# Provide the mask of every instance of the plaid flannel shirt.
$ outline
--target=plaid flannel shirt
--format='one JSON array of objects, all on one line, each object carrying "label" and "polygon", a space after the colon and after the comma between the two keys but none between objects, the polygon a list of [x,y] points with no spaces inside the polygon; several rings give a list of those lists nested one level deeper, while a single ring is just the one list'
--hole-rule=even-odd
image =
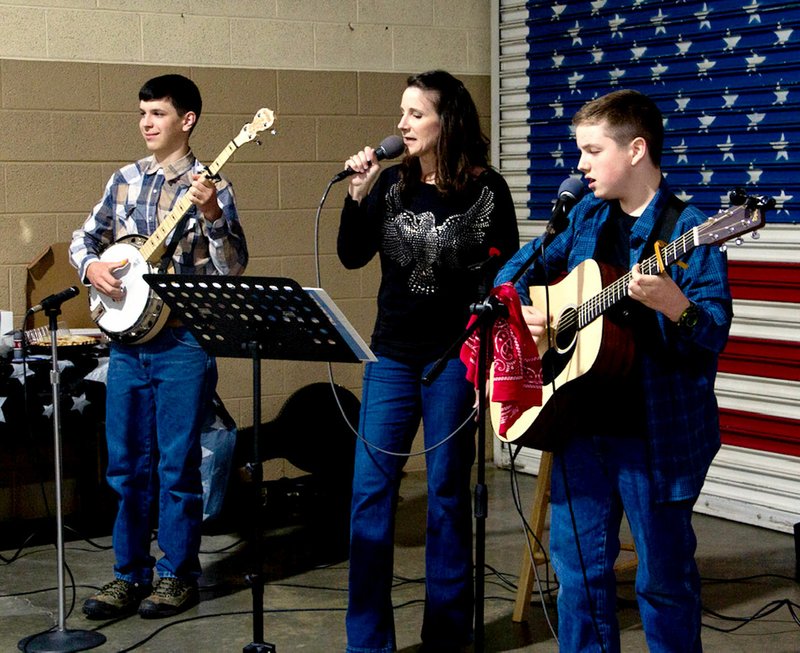
[{"label": "plaid flannel shirt", "polygon": [[[699,308],[699,321],[690,333],[685,333],[662,314],[657,313],[658,331],[647,335],[650,346],[641,355],[641,382],[646,403],[647,439],[652,473],[659,501],[673,501],[697,498],[710,464],[720,445],[718,409],[714,389],[718,355],[726,344],[732,316],[732,304],[727,275],[727,259],[717,246],[700,246],[692,250],[684,259],[687,269],[676,266],[669,267],[669,273],[683,292]],[[550,243],[546,250],[546,267],[539,257],[516,284],[522,304],[530,304],[529,286],[551,282],[561,273],[570,271],[583,261],[594,257],[599,234],[610,213],[610,204],[590,194],[575,206],[569,216],[569,226]],[[634,224],[631,233],[629,267],[639,261],[649,237],[671,192],[664,180],[650,204]],[[527,244],[505,265],[496,278],[496,285],[509,280],[542,242],[540,237]],[[687,206],[678,219],[672,237],[676,238],[705,220],[705,216],[696,208]]]},{"label": "plaid flannel shirt", "polygon": [[[185,157],[162,168],[152,155],[119,169],[107,183],[104,194],[81,227],[73,232],[70,248],[70,259],[84,283],[87,265],[98,259],[102,250],[125,235],[136,234],[148,237],[192,184],[192,174],[200,174],[204,167],[190,151]],[[172,257],[176,274],[238,275],[243,272],[248,261],[248,250],[236,209],[232,186],[226,179],[216,182],[217,200],[223,215],[211,224],[202,217],[196,205],[191,206],[182,236]]]}]

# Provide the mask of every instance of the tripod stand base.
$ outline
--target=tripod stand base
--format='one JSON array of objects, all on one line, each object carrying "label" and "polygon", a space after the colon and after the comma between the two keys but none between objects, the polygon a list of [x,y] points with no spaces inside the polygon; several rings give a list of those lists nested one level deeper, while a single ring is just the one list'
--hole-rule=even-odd
[{"label": "tripod stand base", "polygon": [[243,653],[276,653],[277,649],[276,649],[275,645],[268,643],[257,643],[253,642],[244,647]]},{"label": "tripod stand base", "polygon": [[101,633],[94,631],[65,629],[48,632],[30,636],[23,639],[18,643],[19,650],[29,653],[66,653],[91,649],[101,645],[106,642],[106,637]]}]

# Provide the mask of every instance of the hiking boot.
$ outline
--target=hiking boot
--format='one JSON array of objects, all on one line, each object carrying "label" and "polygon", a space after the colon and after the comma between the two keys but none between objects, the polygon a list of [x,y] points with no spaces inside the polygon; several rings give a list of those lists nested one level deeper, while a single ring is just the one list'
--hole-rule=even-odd
[{"label": "hiking boot", "polygon": [[142,618],[160,618],[172,616],[191,608],[199,602],[197,583],[183,581],[176,578],[166,577],[160,579],[155,585],[151,594],[140,602],[138,613]]},{"label": "hiking boot", "polygon": [[99,592],[87,599],[82,608],[85,615],[90,619],[110,619],[129,615],[135,613],[142,599],[150,594],[152,589],[150,584],[133,583],[120,579],[115,579],[101,588]]}]

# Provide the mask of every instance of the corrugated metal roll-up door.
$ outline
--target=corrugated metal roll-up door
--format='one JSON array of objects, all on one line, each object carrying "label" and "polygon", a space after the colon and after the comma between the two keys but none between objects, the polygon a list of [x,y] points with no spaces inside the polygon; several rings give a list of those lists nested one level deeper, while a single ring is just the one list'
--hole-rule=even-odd
[{"label": "corrugated metal roll-up door", "polygon": [[[542,232],[560,183],[568,176],[580,176],[571,118],[585,102],[615,89],[634,88],[654,98],[665,116],[666,138],[662,168],[674,192],[711,216],[730,205],[728,195],[735,187],[776,200],[757,241],[745,236],[743,246],[728,249],[735,313],[731,342],[721,358],[717,387],[724,445],[712,469],[697,509],[786,531],[800,519],[800,267],[800,21],[800,3],[769,0],[679,0],[656,2],[645,0],[574,0],[522,2],[495,0],[498,22],[496,77],[498,126],[496,160],[511,184],[518,205],[523,241]],[[538,467],[537,452],[530,452],[531,470]]]}]

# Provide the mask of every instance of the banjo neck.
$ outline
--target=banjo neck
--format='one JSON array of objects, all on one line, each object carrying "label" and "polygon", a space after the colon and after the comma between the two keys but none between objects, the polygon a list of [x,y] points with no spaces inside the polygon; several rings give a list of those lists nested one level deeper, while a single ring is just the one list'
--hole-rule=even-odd
[{"label": "banjo neck", "polygon": [[[140,253],[149,264],[155,265],[163,255],[166,248],[165,244],[168,237],[192,205],[187,193],[179,199],[168,214],[160,223],[153,232],[141,246]],[[201,174],[202,179],[211,180],[216,178],[220,170],[239,146],[233,139],[228,144],[216,158]]]}]

